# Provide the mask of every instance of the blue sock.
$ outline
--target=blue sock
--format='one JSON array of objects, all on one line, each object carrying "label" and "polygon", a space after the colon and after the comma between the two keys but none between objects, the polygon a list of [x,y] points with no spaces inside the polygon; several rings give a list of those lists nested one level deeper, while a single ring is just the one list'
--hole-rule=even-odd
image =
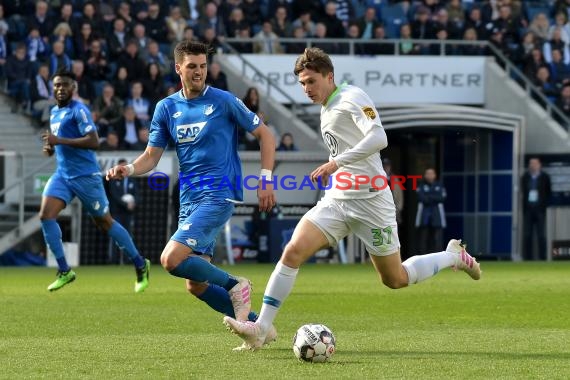
[{"label": "blue sock", "polygon": [[59,270],[63,272],[66,272],[70,270],[70,268],[66,261],[62,241],[62,233],[60,227],[55,219],[45,219],[41,220],[41,224],[44,238],[51,251],[53,252],[58,264]]},{"label": "blue sock", "polygon": [[[232,303],[228,293],[225,289],[217,285],[209,284],[209,285],[205,292],[197,298],[203,301],[207,304],[213,309],[221,313],[231,317],[235,319],[235,316]],[[248,316],[248,320],[255,322],[258,316],[255,312],[251,311]]]},{"label": "blue sock", "polygon": [[231,289],[238,282],[226,272],[218,268],[207,261],[197,256],[191,256],[181,262],[177,267],[170,271],[170,274],[197,282],[206,282],[217,285],[227,290]]},{"label": "blue sock", "polygon": [[125,251],[134,264],[138,268],[143,268],[145,265],[145,261],[139,253],[135,246],[133,241],[127,230],[118,222],[114,221],[111,227],[108,232],[109,236],[114,239],[118,247]]}]

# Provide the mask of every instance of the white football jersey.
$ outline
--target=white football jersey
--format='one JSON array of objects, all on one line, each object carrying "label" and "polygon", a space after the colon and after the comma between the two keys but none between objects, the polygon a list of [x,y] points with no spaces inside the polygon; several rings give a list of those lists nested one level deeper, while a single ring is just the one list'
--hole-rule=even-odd
[{"label": "white football jersey", "polygon": [[[324,141],[330,152],[330,160],[357,145],[372,128],[383,128],[377,111],[372,100],[364,91],[354,85],[341,85],[330,97],[327,104],[321,108],[321,131]],[[389,184],[385,184],[386,180],[386,174],[383,169],[381,158],[379,153],[373,154],[364,159],[345,166],[341,166],[332,176],[332,183],[327,186],[324,196],[339,199],[347,199],[368,198],[377,195],[377,191],[390,191]],[[356,176],[364,176],[369,179],[367,184],[356,184]],[[377,186],[384,189],[375,191],[372,186],[371,181]]]}]

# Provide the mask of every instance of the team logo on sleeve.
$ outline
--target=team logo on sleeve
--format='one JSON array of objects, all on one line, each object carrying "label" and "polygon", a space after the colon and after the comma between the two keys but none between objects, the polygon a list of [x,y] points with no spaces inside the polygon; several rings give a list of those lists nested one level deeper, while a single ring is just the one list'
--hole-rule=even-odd
[{"label": "team logo on sleeve", "polygon": [[375,119],[376,117],[376,113],[373,107],[367,106],[366,106],[362,108],[362,110],[366,116],[370,119]]},{"label": "team logo on sleeve", "polygon": [[208,116],[209,115],[213,113],[214,109],[214,105],[213,104],[209,104],[204,106],[204,115]]}]

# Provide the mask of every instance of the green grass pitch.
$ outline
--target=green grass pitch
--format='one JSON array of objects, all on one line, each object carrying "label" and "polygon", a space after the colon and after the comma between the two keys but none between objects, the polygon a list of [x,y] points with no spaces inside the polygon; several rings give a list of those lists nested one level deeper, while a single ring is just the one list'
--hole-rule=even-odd
[{"label": "green grass pitch", "polygon": [[[171,277],[157,264],[152,267],[150,288],[143,294],[133,294],[134,270],[130,267],[78,267],[75,282],[54,293],[44,290],[54,277],[54,270],[45,268],[0,268],[0,379],[28,378],[109,379],[113,378],[228,379],[296,379],[307,378],[342,379],[570,379],[570,262],[532,264],[483,262],[483,280],[473,282],[467,275],[446,270],[424,283],[400,290],[391,290],[381,285],[370,265],[307,265],[302,268],[292,294],[284,305],[275,323],[280,335],[277,342],[259,352],[231,352],[241,342],[224,329],[221,316],[187,293],[182,280]],[[330,363],[316,364],[297,362],[292,351],[292,337],[298,327],[309,322],[324,323],[332,329],[337,339],[337,351]],[[229,269],[234,273],[250,277],[254,283],[254,308],[259,310],[262,294],[273,265],[239,265]]]}]

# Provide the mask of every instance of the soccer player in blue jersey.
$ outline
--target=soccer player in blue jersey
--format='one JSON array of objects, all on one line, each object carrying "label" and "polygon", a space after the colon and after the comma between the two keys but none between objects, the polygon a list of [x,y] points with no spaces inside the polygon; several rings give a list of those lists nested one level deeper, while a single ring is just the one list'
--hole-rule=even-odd
[{"label": "soccer player in blue jersey", "polygon": [[48,291],[54,291],[75,280],[76,274],[68,265],[64,253],[61,230],[56,220],[57,216],[75,196],[79,198],[99,229],[108,233],[118,246],[126,252],[135,265],[137,278],[135,285],[135,292],[142,292],[148,287],[150,262],[142,257],[135,246],[132,239],[124,227],[113,219],[109,212],[108,201],[104,189],[101,175],[94,150],[100,145],[96,128],[88,109],[84,104],[72,99],[76,84],[75,78],[72,73],[62,70],[55,73],[53,80],[53,86],[56,105],[51,109],[50,130],[43,134],[44,152],[48,155],[56,154],[57,168],[47,183],[43,193],[40,215],[42,229],[46,243],[54,254],[59,268],[56,280],[48,286]]},{"label": "soccer player in blue jersey", "polygon": [[[237,149],[238,127],[245,128],[259,140],[261,149],[261,177],[272,177],[275,149],[275,140],[269,128],[233,94],[206,85],[208,45],[187,40],[178,43],[174,51],[175,69],[182,82],[182,89],[159,102],[156,107],[151,124],[149,141],[146,150],[132,164],[112,167],[107,173],[107,179],[116,179],[149,172],[157,165],[170,139],[174,140],[180,168],[180,212],[178,228],[162,252],[161,263],[171,275],[185,279],[188,291],[217,311],[240,320],[256,319],[256,315],[250,312],[250,282],[244,278],[237,278],[211,264],[216,236],[231,216],[236,202],[241,202],[243,198],[241,184],[242,169]],[[260,210],[269,211],[276,204],[272,185],[264,181],[258,188],[257,192]],[[276,335],[274,329],[265,339],[266,344],[275,339]]]}]

